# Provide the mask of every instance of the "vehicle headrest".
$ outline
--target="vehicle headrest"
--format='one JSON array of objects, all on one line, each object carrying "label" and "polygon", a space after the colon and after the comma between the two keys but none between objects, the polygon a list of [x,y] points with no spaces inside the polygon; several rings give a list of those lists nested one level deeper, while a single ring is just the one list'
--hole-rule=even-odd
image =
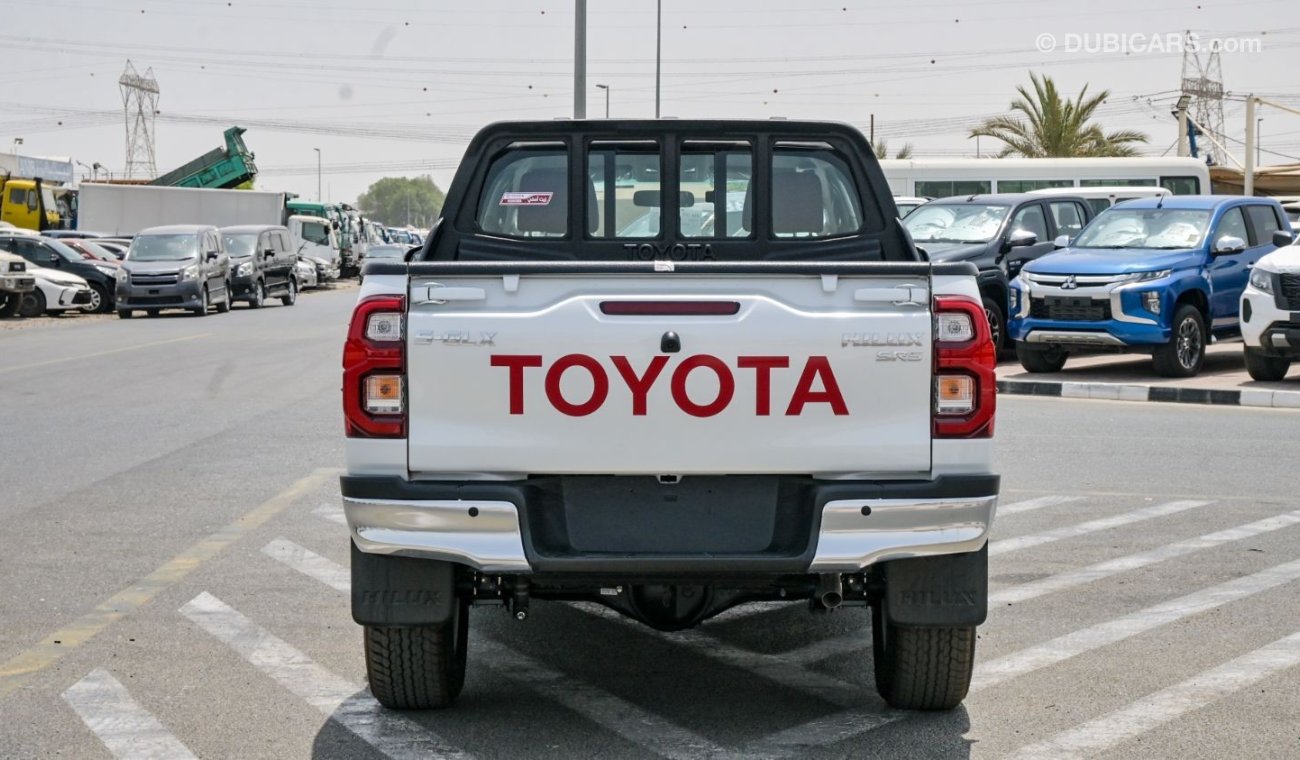
[{"label": "vehicle headrest", "polygon": [[522,206],[518,208],[516,225],[519,232],[531,232],[555,235],[563,235],[567,233],[568,214],[567,170],[562,168],[531,169],[520,178],[519,192],[550,192],[551,196],[548,204]]},{"label": "vehicle headrest", "polygon": [[815,172],[778,168],[773,171],[772,186],[772,224],[774,234],[820,233],[824,226],[823,191],[821,178]]}]

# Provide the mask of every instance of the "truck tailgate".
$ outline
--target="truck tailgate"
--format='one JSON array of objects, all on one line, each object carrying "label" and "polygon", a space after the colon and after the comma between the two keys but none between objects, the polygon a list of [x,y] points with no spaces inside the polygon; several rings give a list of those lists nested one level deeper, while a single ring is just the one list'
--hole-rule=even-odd
[{"label": "truck tailgate", "polygon": [[408,468],[417,475],[491,473],[511,476],[581,472],[588,474],[896,474],[929,472],[931,463],[932,339],[929,280],[923,264],[900,273],[832,275],[734,274],[578,273],[506,275],[411,273],[407,318]]}]

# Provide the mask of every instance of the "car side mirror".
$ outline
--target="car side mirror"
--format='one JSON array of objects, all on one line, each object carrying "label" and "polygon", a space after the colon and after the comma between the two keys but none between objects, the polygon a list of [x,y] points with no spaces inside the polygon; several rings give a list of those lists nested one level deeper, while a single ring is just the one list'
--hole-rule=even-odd
[{"label": "car side mirror", "polygon": [[212,261],[218,260],[219,252],[217,251],[209,251],[206,256],[207,260]]},{"label": "car side mirror", "polygon": [[1017,229],[1011,232],[1008,241],[1008,246],[1011,248],[1032,246],[1038,244],[1038,239],[1035,233],[1031,231],[1022,229]]},{"label": "car side mirror", "polygon": [[1059,235],[1054,241],[1054,245],[1056,249],[1060,249],[1068,247],[1070,243],[1070,237],[1067,235]]},{"label": "car side mirror", "polygon": [[264,252],[264,258],[269,259],[275,256],[275,249],[266,249]]},{"label": "car side mirror", "polygon": [[1294,240],[1294,235],[1283,230],[1278,230],[1273,232],[1272,242],[1275,247],[1285,247],[1291,245]]},{"label": "car side mirror", "polygon": [[1216,240],[1212,253],[1216,255],[1223,255],[1241,252],[1245,249],[1245,241],[1239,237],[1230,235],[1225,235]]}]

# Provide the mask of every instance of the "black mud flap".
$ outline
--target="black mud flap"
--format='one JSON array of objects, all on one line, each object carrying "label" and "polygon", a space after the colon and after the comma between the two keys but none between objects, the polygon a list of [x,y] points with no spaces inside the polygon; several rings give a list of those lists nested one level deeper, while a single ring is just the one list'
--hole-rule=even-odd
[{"label": "black mud flap", "polygon": [[449,562],[363,553],[351,542],[352,612],[355,623],[363,625],[392,626],[419,626],[446,623],[451,617],[454,597],[455,565]]},{"label": "black mud flap", "polygon": [[984,622],[987,615],[988,589],[987,544],[977,552],[960,554],[895,560],[882,563],[886,585],[884,611],[890,623],[901,626],[952,627],[976,626]]}]

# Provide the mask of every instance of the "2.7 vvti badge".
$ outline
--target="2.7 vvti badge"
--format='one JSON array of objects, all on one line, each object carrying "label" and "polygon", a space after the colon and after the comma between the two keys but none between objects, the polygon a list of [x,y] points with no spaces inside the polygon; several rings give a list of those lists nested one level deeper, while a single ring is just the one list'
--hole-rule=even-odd
[{"label": "2.7 vvti badge", "polygon": [[[920,709],[949,709],[964,699],[971,677],[976,628],[987,615],[987,538],[1000,484],[991,467],[995,395],[993,344],[971,265],[924,262],[900,227],[887,186],[865,138],[853,128],[827,123],[682,121],[497,123],[471,143],[429,241],[410,263],[369,263],[343,355],[348,468],[341,485],[352,539],[353,617],[364,626],[370,689],[383,705],[398,708],[444,707],[457,697],[464,681],[470,609],[501,605],[522,621],[534,600],[592,600],[661,630],[688,628],[741,602],[785,599],[826,611],[845,604],[871,607],[877,686],[890,705]],[[690,261],[671,253],[708,248],[711,261]]]}]

